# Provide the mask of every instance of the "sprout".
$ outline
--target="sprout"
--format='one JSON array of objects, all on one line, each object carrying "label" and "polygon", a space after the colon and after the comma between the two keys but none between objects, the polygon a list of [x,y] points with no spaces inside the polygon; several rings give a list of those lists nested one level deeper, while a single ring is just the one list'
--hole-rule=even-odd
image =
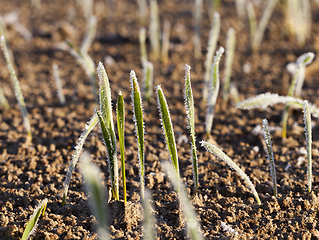
[{"label": "sprout", "polygon": [[236,163],[231,160],[222,150],[215,146],[207,142],[203,141],[201,141],[201,145],[208,151],[213,154],[217,157],[221,159],[225,162],[240,175],[249,187],[253,194],[256,200],[258,205],[261,205],[261,201],[260,200],[253,184],[250,180],[248,176],[236,165]]},{"label": "sprout", "polygon": [[144,66],[145,62],[147,62],[147,52],[145,43],[146,39],[146,30],[143,26],[141,29],[140,27],[139,34],[140,49],[141,61],[142,65]]},{"label": "sprout", "polygon": [[155,228],[154,230],[155,223],[155,219],[153,214],[152,213],[154,207],[151,201],[151,194],[149,190],[145,190],[145,197],[143,201],[144,213],[144,221],[143,225],[144,231],[144,235],[143,239],[148,240],[152,240],[156,239]]},{"label": "sprout", "polygon": [[124,135],[125,114],[124,107],[124,101],[123,97],[122,92],[120,92],[118,97],[117,104],[117,122],[118,134],[120,146],[121,162],[122,174],[123,188],[124,196],[124,200],[125,204],[127,202],[126,191],[126,185],[125,166],[125,154]]},{"label": "sprout", "polygon": [[97,19],[96,16],[93,15],[89,18],[87,27],[85,36],[83,40],[82,39],[81,50],[84,52],[88,52],[89,49],[93,42],[94,38],[96,34],[97,23]]},{"label": "sprout", "polygon": [[168,106],[167,102],[162,89],[160,85],[159,84],[156,88],[157,92],[157,98],[159,113],[161,118],[161,122],[164,136],[165,136],[166,144],[170,155],[170,159],[175,171],[177,178],[178,180],[180,176],[179,173],[179,167],[178,158],[175,139],[174,134],[173,126],[172,124]]},{"label": "sprout", "polygon": [[202,55],[201,43],[200,32],[200,26],[202,18],[202,12],[203,4],[203,0],[195,0],[195,5],[194,10],[195,8],[194,15],[194,23],[195,21],[194,28],[194,35],[193,39],[194,47],[194,56],[196,60],[200,60]]},{"label": "sprout", "polygon": [[162,43],[161,56],[161,60],[163,64],[167,64],[168,62],[169,44],[170,31],[171,25],[169,21],[165,19],[164,24],[162,38]]},{"label": "sprout", "polygon": [[0,105],[2,105],[5,109],[9,109],[9,104],[4,94],[2,87],[0,85]]},{"label": "sprout", "polygon": [[147,1],[145,0],[137,0],[138,5],[139,9],[139,21],[141,26],[144,26],[146,24],[148,16]]},{"label": "sprout", "polygon": [[197,193],[198,187],[198,167],[197,150],[196,146],[195,127],[195,119],[194,106],[194,102],[192,90],[191,86],[190,71],[191,67],[187,65],[186,64],[185,71],[185,106],[187,115],[188,125],[189,130],[190,128],[191,142],[191,152],[193,168],[195,190]]},{"label": "sprout", "polygon": [[55,82],[57,89],[57,94],[61,105],[65,105],[65,97],[63,93],[63,89],[61,80],[58,68],[59,67],[55,64],[54,63],[52,67],[53,71],[53,74]]},{"label": "sprout", "polygon": [[249,1],[246,6],[246,9],[249,21],[250,29],[250,38],[251,44],[252,46],[252,42],[253,43],[256,32],[257,26],[256,15],[254,9],[253,3],[250,1]]},{"label": "sprout", "polygon": [[147,102],[149,101],[153,94],[153,80],[154,68],[152,63],[148,61],[145,61],[143,65],[143,76],[144,74],[143,83],[143,94]]},{"label": "sprout", "polygon": [[29,119],[27,110],[25,104],[24,98],[21,89],[20,85],[11,61],[7,47],[4,36],[1,36],[0,41],[1,41],[1,45],[5,60],[6,60],[7,64],[7,68],[8,68],[14,89],[15,95],[17,99],[20,109],[22,113],[24,124],[24,126],[27,131],[27,137],[28,141],[32,141],[31,127]]},{"label": "sprout", "polygon": [[204,84],[203,93],[203,102],[206,103],[207,101],[209,91],[209,87],[210,75],[213,59],[213,58],[217,44],[217,42],[220,30],[220,14],[217,12],[215,12],[211,27],[208,43],[206,59],[205,66]]},{"label": "sprout", "polygon": [[111,90],[109,84],[109,80],[103,65],[100,61],[97,70],[100,82],[100,110],[96,110],[97,115],[99,119],[101,129],[108,154],[108,158],[110,175],[112,192],[112,199],[120,200],[119,199],[118,173],[117,151],[116,146],[116,139],[114,129],[112,111],[111,94]]},{"label": "sprout", "polygon": [[274,190],[274,196],[277,197],[277,181],[276,176],[275,161],[272,146],[271,140],[268,127],[268,123],[267,119],[265,119],[262,121],[263,127],[263,134],[265,142],[266,147],[265,150],[267,154],[267,157],[269,161],[270,167],[270,171],[271,173]]},{"label": "sprout", "polygon": [[144,174],[145,176],[144,169],[144,140],[145,142],[144,135],[144,127],[143,114],[142,99],[140,90],[138,82],[134,71],[132,70],[130,74],[131,89],[132,91],[131,95],[133,110],[133,117],[135,125],[135,131],[137,139],[138,153],[140,172],[141,192],[141,196],[143,200],[144,198]]},{"label": "sprout", "polygon": [[158,7],[157,0],[150,0],[150,24],[149,28],[150,34],[151,54],[153,59],[156,60],[158,60],[160,56],[160,28],[159,24],[160,24]]},{"label": "sprout", "polygon": [[205,126],[206,124],[206,129],[207,138],[210,134],[213,122],[214,114],[215,107],[219,90],[220,83],[219,76],[219,65],[220,59],[222,55],[224,52],[224,48],[222,47],[218,50],[214,59],[214,62],[211,69],[210,91],[209,93],[207,107],[207,112]]},{"label": "sprout", "polygon": [[311,192],[312,184],[312,135],[311,122],[311,118],[309,106],[308,101],[305,100],[304,103],[303,107],[304,115],[304,119],[305,129],[304,127],[306,140],[307,158],[307,178],[308,188],[308,192]]},{"label": "sprout", "polygon": [[97,124],[98,118],[96,114],[94,114],[94,115],[88,123],[86,124],[82,134],[81,135],[77,144],[75,147],[70,164],[69,169],[67,173],[66,178],[64,183],[63,194],[62,206],[64,206],[66,202],[66,198],[67,196],[68,190],[70,183],[72,174],[77,163],[84,143],[86,139],[89,134],[93,129],[96,124]]},{"label": "sprout", "polygon": [[43,217],[44,215],[48,200],[49,199],[44,199],[38,206],[35,210],[33,214],[31,215],[30,219],[27,224],[22,237],[21,240],[25,240],[29,239],[31,235],[33,235],[37,225],[37,223],[42,213]]}]

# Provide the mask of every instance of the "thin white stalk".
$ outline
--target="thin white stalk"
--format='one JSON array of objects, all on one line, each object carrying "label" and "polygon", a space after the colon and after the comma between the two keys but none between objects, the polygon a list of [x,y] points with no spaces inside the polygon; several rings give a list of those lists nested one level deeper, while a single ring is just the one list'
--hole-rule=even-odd
[{"label": "thin white stalk", "polygon": [[193,39],[194,49],[194,56],[196,60],[197,60],[201,59],[202,53],[201,45],[200,28],[202,18],[203,0],[195,0],[195,5],[194,10],[195,8],[194,15],[194,23],[195,21],[194,28],[194,35]]},{"label": "thin white stalk", "polygon": [[227,33],[226,44],[226,54],[225,69],[223,83],[224,83],[223,92],[223,101],[226,102],[228,101],[229,94],[229,90],[231,78],[232,68],[235,50],[236,39],[235,32],[233,28],[230,28]]},{"label": "thin white stalk", "polygon": [[266,118],[262,121],[263,127],[263,133],[265,144],[265,149],[270,166],[270,169],[272,180],[274,191],[274,196],[277,197],[277,183],[276,174],[275,161],[273,152],[271,139],[268,126],[268,122]]},{"label": "thin white stalk", "polygon": [[148,14],[148,10],[147,1],[145,0],[137,0],[139,11],[139,21],[141,26],[145,26],[147,22]]},{"label": "thin white stalk", "polygon": [[246,6],[246,9],[249,21],[250,29],[250,39],[252,45],[255,36],[257,27],[257,23],[256,16],[253,4],[251,1],[249,1]]},{"label": "thin white stalk", "polygon": [[96,16],[92,15],[89,19],[88,22],[85,36],[83,40],[82,41],[81,47],[82,51],[87,52],[89,52],[88,51],[92,44],[96,34],[97,24],[97,20]]},{"label": "thin white stalk", "polygon": [[143,220],[144,235],[143,239],[148,240],[152,240],[156,239],[155,224],[155,218],[153,212],[154,207],[151,201],[151,193],[149,190],[145,190],[145,197],[143,201],[144,213],[144,222]]},{"label": "thin white stalk", "polygon": [[312,186],[312,135],[311,120],[311,116],[308,101],[305,100],[304,103],[303,107],[304,115],[304,119],[305,129],[304,127],[305,133],[306,142],[307,156],[307,178],[308,188],[308,192],[311,192]]},{"label": "thin white stalk", "polygon": [[140,49],[141,61],[141,62],[143,66],[146,61],[147,63],[147,53],[145,41],[146,41],[146,30],[143,26],[141,29],[140,27],[139,34]]},{"label": "thin white stalk", "polygon": [[2,87],[0,85],[0,105],[4,107],[4,109],[9,109],[9,104],[4,94]]},{"label": "thin white stalk", "polygon": [[88,123],[86,124],[82,134],[81,135],[76,146],[75,146],[74,150],[70,164],[69,169],[67,173],[66,178],[64,183],[63,194],[62,206],[64,206],[66,202],[66,199],[72,175],[72,174],[77,163],[83,147],[85,141],[90,132],[91,132],[97,123],[98,122],[98,118],[96,114],[94,114],[94,115]]},{"label": "thin white stalk", "polygon": [[238,16],[240,20],[243,20],[245,16],[245,4],[246,0],[236,0],[236,7]]},{"label": "thin white stalk", "polygon": [[215,108],[220,85],[219,72],[219,64],[221,57],[224,52],[224,48],[222,47],[221,46],[219,50],[218,50],[214,59],[214,63],[212,64],[211,73],[210,86],[209,88],[210,90],[208,98],[207,107],[206,122],[205,120],[206,133],[208,137],[210,133],[212,128]]},{"label": "thin white stalk", "polygon": [[23,116],[24,126],[27,131],[27,137],[28,141],[32,141],[31,127],[28,114],[25,103],[21,88],[12,63],[9,54],[5,40],[4,36],[1,36],[0,40],[1,42],[1,46],[4,56],[5,59],[7,63],[7,67],[11,78],[15,94],[17,100],[21,111]]},{"label": "thin white stalk", "polygon": [[215,146],[207,142],[203,141],[201,141],[201,145],[209,152],[213,154],[217,157],[224,161],[226,163],[241,176],[246,183],[249,187],[253,194],[256,200],[258,205],[261,205],[261,201],[260,200],[253,184],[250,180],[248,176],[238,167],[236,163],[231,160],[222,150]]},{"label": "thin white stalk", "polygon": [[254,51],[258,51],[267,25],[268,23],[272,13],[276,5],[278,0],[268,0],[265,8],[263,12],[262,16],[255,34],[254,33],[254,38],[252,44],[252,48]]},{"label": "thin white stalk", "polygon": [[314,58],[315,54],[311,52],[309,52],[302,55],[297,59],[296,63],[298,67],[298,73],[295,74],[298,74],[295,90],[295,95],[296,97],[300,97],[301,95],[301,90],[304,82],[305,76],[305,69],[307,65],[311,64]]},{"label": "thin white stalk", "polygon": [[143,76],[144,74],[143,83],[143,94],[147,102],[149,101],[153,94],[153,82],[154,68],[152,63],[148,61],[146,61],[143,65]]},{"label": "thin white stalk", "polygon": [[168,62],[169,45],[170,31],[171,25],[169,21],[167,20],[164,21],[164,22],[162,38],[161,58],[161,60],[163,64],[167,64]]},{"label": "thin white stalk", "polygon": [[62,81],[61,80],[58,67],[56,64],[53,64],[52,68],[53,70],[53,74],[55,82],[57,89],[57,95],[61,105],[65,105],[65,97],[63,93]]},{"label": "thin white stalk", "polygon": [[194,102],[192,90],[191,86],[190,71],[191,67],[187,65],[186,64],[185,71],[185,101],[185,105],[188,123],[188,128],[190,129],[191,141],[191,154],[193,169],[193,173],[195,189],[196,193],[198,190],[198,167],[197,150],[196,146],[195,127],[195,119]]},{"label": "thin white stalk", "polygon": [[158,7],[157,0],[150,0],[150,27],[149,25],[150,35],[151,53],[152,57],[154,60],[158,60],[160,56],[160,29],[159,12]]},{"label": "thin white stalk", "polygon": [[210,74],[213,60],[213,58],[216,48],[220,30],[220,14],[217,12],[215,12],[211,27],[208,43],[206,59],[205,66],[204,85],[203,92],[203,102],[206,103],[208,98]]}]

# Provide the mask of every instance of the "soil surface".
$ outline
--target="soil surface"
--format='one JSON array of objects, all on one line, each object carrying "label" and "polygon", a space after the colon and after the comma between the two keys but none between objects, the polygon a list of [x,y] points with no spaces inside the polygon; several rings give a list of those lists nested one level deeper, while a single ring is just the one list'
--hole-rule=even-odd
[{"label": "soil surface", "polygon": [[[269,108],[248,111],[236,109],[232,98],[228,104],[218,97],[211,137],[207,141],[216,144],[245,171],[255,185],[262,203],[259,207],[250,190],[239,176],[223,162],[204,150],[199,144],[199,140],[207,140],[205,132],[205,119],[206,107],[202,102],[202,96],[205,56],[210,24],[208,12],[208,1],[204,1],[203,19],[201,27],[202,58],[195,61],[193,47],[193,1],[161,0],[159,4],[160,21],[169,20],[171,24],[169,60],[167,64],[152,60],[154,64],[154,86],[161,84],[167,99],[175,132],[181,175],[200,221],[202,234],[208,239],[319,239],[319,218],[319,168],[318,164],[319,127],[313,118],[313,190],[307,193],[305,140],[302,110],[290,111],[287,138],[284,142],[281,137],[281,118],[284,106],[280,105]],[[47,210],[39,222],[33,239],[97,239],[95,218],[89,208],[90,199],[84,188],[82,176],[77,165],[72,177],[66,205],[61,207],[63,185],[74,148],[83,129],[97,108],[89,79],[70,52],[60,49],[58,44],[69,38],[79,46],[86,32],[86,21],[82,10],[76,1],[41,1],[41,6],[30,6],[38,1],[0,0],[0,14],[7,20],[7,14],[17,10],[20,23],[32,33],[32,39],[26,39],[13,24],[7,24],[9,45],[13,53],[15,66],[27,107],[32,128],[33,143],[27,142],[21,113],[18,106],[4,58],[0,57],[0,82],[11,108],[0,110],[0,239],[20,239],[26,223],[36,207],[44,198],[48,198]],[[123,201],[108,203],[111,213],[109,232],[112,239],[139,239],[143,237],[143,217],[141,208],[137,149],[135,138],[130,95],[129,72],[134,69],[140,82],[142,78],[138,32],[140,28],[137,1],[106,1],[96,0],[94,10],[98,20],[97,35],[88,52],[96,64],[103,61],[110,80],[114,107],[119,91],[123,93],[126,111],[125,134],[127,189],[129,204],[124,208]],[[290,37],[285,27],[282,5],[276,7],[266,31],[258,54],[251,53],[248,19],[240,20],[237,16],[235,0],[223,0],[219,10],[221,17],[221,30],[217,47],[225,46],[226,34],[230,27],[235,29],[237,39],[232,81],[237,87],[240,100],[265,92],[271,92],[286,96],[292,78],[286,69],[287,64],[294,61],[302,54],[309,51],[318,52],[319,21],[318,6],[312,0],[312,31],[304,46],[300,47],[294,37]],[[158,239],[187,239],[187,231],[179,208],[177,196],[161,165],[168,157],[154,94],[149,104],[144,102],[145,140],[145,176],[146,188],[151,192]],[[191,75],[195,106],[199,164],[199,190],[195,195],[190,148],[183,94],[185,64],[192,66]],[[103,143],[101,131],[97,125],[84,143],[84,149],[90,152],[94,163],[100,166],[106,188],[110,189],[106,148]],[[268,161],[263,146],[263,138],[259,129],[264,118],[268,118],[276,163],[278,190],[278,198],[274,197]],[[307,74],[301,97],[319,106],[319,79],[315,66]],[[55,62],[59,68],[67,104],[63,106],[59,103],[52,74],[52,66]],[[223,78],[225,55],[220,64],[221,78]],[[123,199],[123,192],[120,186],[120,198]],[[256,8],[257,17],[262,13]],[[226,231],[225,225],[234,230]],[[147,48],[149,53],[149,39],[147,39]]]}]

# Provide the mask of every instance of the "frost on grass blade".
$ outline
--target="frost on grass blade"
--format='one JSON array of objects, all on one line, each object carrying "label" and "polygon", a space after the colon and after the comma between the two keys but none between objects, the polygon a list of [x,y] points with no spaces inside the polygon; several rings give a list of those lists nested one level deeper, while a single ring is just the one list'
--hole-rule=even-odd
[{"label": "frost on grass blade", "polygon": [[22,113],[25,128],[27,131],[28,140],[31,142],[32,141],[31,128],[27,110],[25,104],[24,98],[22,93],[21,88],[14,69],[13,65],[11,61],[7,47],[4,36],[1,36],[0,40],[1,42],[1,46],[7,65],[14,89],[15,95]]},{"label": "frost on grass blade", "polygon": [[99,168],[94,164],[90,160],[90,156],[88,152],[84,152],[81,158],[81,165],[80,169],[82,174],[85,181],[86,190],[90,193],[91,197],[90,205],[93,213],[95,215],[98,225],[97,231],[100,239],[104,239],[105,240],[109,239],[107,233],[106,229],[107,223],[106,199],[107,199],[102,181],[100,177],[101,172]]},{"label": "frost on grass blade", "polygon": [[211,72],[211,76],[209,89],[209,93],[207,105],[207,111],[205,124],[206,126],[206,131],[207,137],[208,137],[211,131],[213,122],[214,114],[215,107],[219,90],[220,85],[219,72],[219,64],[221,57],[224,52],[224,48],[220,47],[216,54],[215,58],[214,56],[214,61],[212,65]]},{"label": "frost on grass blade", "polygon": [[192,90],[191,86],[190,71],[191,67],[187,65],[186,64],[185,71],[185,105],[188,123],[188,126],[190,130],[191,140],[191,152],[193,168],[195,190],[197,193],[198,187],[198,167],[197,150],[196,146],[195,127],[195,119],[194,106],[194,102]]},{"label": "frost on grass blade", "polygon": [[48,200],[49,199],[44,199],[38,206],[30,218],[30,219],[27,224],[22,237],[21,240],[25,240],[29,239],[30,236],[33,235],[34,232],[36,228],[37,224],[38,221],[42,213],[43,216],[45,212]]},{"label": "frost on grass blade", "polygon": [[189,233],[191,237],[190,239],[203,240],[204,238],[200,230],[200,224],[196,217],[196,213],[188,197],[188,195],[184,185],[178,177],[174,174],[175,170],[173,168],[168,162],[164,162],[163,166],[165,171],[171,180],[172,183],[175,188],[179,194],[180,206],[183,213],[186,219],[187,228]]},{"label": "frost on grass blade", "polygon": [[130,74],[131,90],[131,95],[133,110],[133,118],[135,125],[135,131],[137,139],[138,153],[139,162],[140,168],[141,194],[142,199],[144,199],[144,131],[143,110],[141,94],[138,82],[136,76],[135,72],[132,70]]},{"label": "frost on grass blade", "polygon": [[272,146],[271,140],[269,132],[268,123],[267,119],[265,119],[262,121],[263,127],[263,134],[265,142],[265,146],[266,146],[265,150],[267,154],[267,157],[269,161],[271,174],[272,178],[272,181],[274,189],[274,196],[277,197],[277,183],[276,174],[275,161]]},{"label": "frost on grass blade", "polygon": [[125,204],[127,202],[126,191],[126,185],[125,166],[125,152],[124,135],[125,131],[124,130],[125,118],[124,101],[123,96],[121,90],[119,93],[117,104],[117,122],[118,134],[120,146],[121,164],[122,174],[123,190],[124,200]]},{"label": "frost on grass blade", "polygon": [[176,173],[177,178],[179,179],[179,167],[178,158],[175,139],[174,134],[174,132],[168,107],[167,102],[162,89],[160,85],[159,84],[156,88],[157,92],[157,98],[159,113],[160,114],[162,127],[166,142],[166,143],[170,157],[170,159]]},{"label": "frost on grass blade", "polygon": [[220,28],[220,14],[217,12],[215,12],[211,27],[208,43],[206,59],[205,64],[204,86],[203,91],[203,102],[206,103],[208,97],[209,89],[209,84],[211,68],[215,51],[217,45],[217,41],[219,36]]},{"label": "frost on grass blade", "polygon": [[66,199],[69,186],[71,179],[72,174],[75,167],[78,161],[84,143],[87,137],[97,123],[98,119],[97,115],[95,113],[94,115],[88,123],[86,124],[82,134],[81,135],[73,153],[69,168],[64,184],[63,195],[62,206],[64,206],[66,202]]},{"label": "frost on grass blade", "polygon": [[312,184],[312,137],[311,118],[310,111],[308,101],[305,100],[304,103],[303,107],[304,115],[304,119],[305,129],[304,127],[306,140],[307,158],[307,178],[308,188],[308,192],[311,192]]},{"label": "frost on grass blade", "polygon": [[236,163],[231,160],[222,150],[215,146],[207,142],[203,141],[201,141],[201,145],[209,152],[213,154],[217,157],[221,159],[226,163],[242,177],[251,190],[256,200],[258,205],[261,205],[261,201],[260,200],[253,184],[250,180],[248,176],[236,165]]}]

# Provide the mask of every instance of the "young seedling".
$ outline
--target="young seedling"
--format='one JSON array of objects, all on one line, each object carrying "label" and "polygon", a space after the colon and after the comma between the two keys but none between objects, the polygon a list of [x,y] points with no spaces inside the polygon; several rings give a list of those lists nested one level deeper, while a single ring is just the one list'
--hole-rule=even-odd
[{"label": "young seedling", "polygon": [[[303,84],[305,76],[305,70],[306,66],[310,64],[313,60],[314,56],[314,54],[310,52],[309,52],[302,55],[297,59],[296,64],[297,68],[294,75],[291,85],[288,92],[288,96],[293,97],[293,96],[300,97],[301,91]],[[286,138],[287,123],[289,114],[289,107],[290,106],[286,105],[283,113],[282,122],[282,138]]]},{"label": "young seedling", "polygon": [[88,123],[86,124],[82,134],[81,135],[77,144],[75,147],[74,153],[73,153],[68,172],[67,173],[66,178],[64,184],[63,193],[62,206],[64,206],[66,202],[66,199],[68,191],[69,186],[71,179],[72,174],[77,163],[83,147],[83,145],[87,137],[97,123],[98,122],[98,118],[96,114],[94,114],[94,115]]},{"label": "young seedling", "polygon": [[264,10],[260,21],[253,38],[252,47],[253,51],[258,51],[267,25],[271,16],[272,13],[276,5],[278,0],[268,0],[266,6]]},{"label": "young seedling", "polygon": [[62,81],[61,80],[58,68],[59,67],[55,64],[54,63],[52,67],[53,71],[53,74],[55,82],[57,89],[57,94],[61,105],[65,105],[65,97],[63,93]]},{"label": "young seedling", "polygon": [[145,156],[144,151],[144,127],[143,114],[142,99],[140,90],[138,82],[136,76],[135,72],[132,70],[130,74],[131,89],[132,91],[131,95],[133,110],[133,117],[135,125],[135,131],[137,139],[138,150],[138,154],[140,169],[141,194],[141,198],[144,199],[144,162],[145,161],[144,156]]},{"label": "young seedling", "polygon": [[261,205],[261,201],[260,200],[253,184],[250,180],[248,176],[236,165],[236,163],[231,160],[222,150],[215,146],[207,142],[203,141],[201,141],[201,145],[209,152],[213,154],[217,157],[221,159],[226,163],[241,176],[246,183],[249,187],[253,194],[256,200],[258,205]]},{"label": "young seedling", "polygon": [[216,54],[211,70],[210,91],[209,93],[207,107],[207,112],[205,126],[206,124],[206,131],[207,137],[209,136],[212,128],[215,107],[219,90],[220,85],[219,72],[219,64],[221,57],[224,52],[224,48],[220,47]]},{"label": "young seedling", "polygon": [[265,119],[262,121],[263,127],[263,133],[266,149],[265,147],[266,154],[267,152],[267,157],[269,161],[270,165],[270,169],[272,180],[273,185],[274,189],[274,196],[277,197],[277,183],[276,174],[275,161],[272,146],[271,140],[269,132],[268,123],[267,119]]},{"label": "young seedling", "polygon": [[254,39],[256,33],[257,25],[256,16],[253,4],[251,1],[249,1],[246,6],[246,9],[249,21],[250,31],[250,40],[252,46]]},{"label": "young seedling", "polygon": [[226,53],[225,70],[223,82],[224,83],[223,90],[223,101],[226,102],[228,101],[230,84],[232,69],[233,62],[235,50],[235,46],[236,40],[235,32],[233,28],[230,28],[227,33],[226,46]]},{"label": "young seedling", "polygon": [[0,105],[4,107],[4,109],[9,109],[9,104],[4,94],[2,87],[0,85]]},{"label": "young seedling", "polygon": [[311,116],[308,101],[305,100],[303,105],[304,119],[305,129],[304,127],[305,133],[306,142],[307,156],[307,178],[308,188],[308,192],[311,192],[312,184],[312,135],[311,120]]},{"label": "young seedling", "polygon": [[86,33],[81,45],[81,50],[84,52],[88,52],[88,51],[92,44],[96,34],[97,23],[97,19],[96,16],[93,15],[89,17]]},{"label": "young seedling", "polygon": [[67,42],[70,48],[69,50],[71,54],[72,55],[77,59],[78,63],[82,66],[86,73],[89,77],[90,78],[93,91],[95,98],[96,103],[100,102],[99,101],[99,98],[97,92],[98,92],[96,74],[95,69],[95,65],[92,59],[88,54],[88,53],[77,47],[77,46],[70,42]]},{"label": "young seedling", "polygon": [[85,183],[86,190],[91,196],[90,206],[94,215],[96,218],[98,225],[97,230],[99,237],[99,239],[108,240],[108,235],[105,227],[107,226],[107,215],[105,199],[107,199],[104,188],[102,184],[102,179],[100,178],[101,172],[97,166],[91,162],[89,153],[84,152],[81,158],[81,163],[80,170],[83,176]]},{"label": "young seedling", "polygon": [[145,26],[147,22],[148,14],[148,10],[147,1],[145,0],[137,0],[139,11],[139,21],[141,26]]},{"label": "young seedling", "polygon": [[43,217],[44,215],[48,200],[49,199],[44,199],[38,206],[30,218],[30,219],[27,224],[22,237],[21,240],[25,240],[29,239],[31,235],[35,232],[37,224],[38,221],[42,213]]},{"label": "young seedling", "polygon": [[160,56],[160,27],[159,14],[157,0],[150,0],[150,24],[149,28],[150,34],[151,54],[153,59],[156,60],[158,60]]},{"label": "young seedling", "polygon": [[236,8],[238,16],[240,20],[243,20],[245,16],[245,5],[246,0],[237,0],[235,1],[236,3]]},{"label": "young seedling", "polygon": [[141,62],[144,67],[145,62],[147,62],[147,53],[145,41],[146,41],[146,30],[143,26],[141,29],[140,27],[139,34],[140,49],[141,61]]},{"label": "young seedling", "polygon": [[144,74],[143,83],[143,94],[145,98],[146,101],[149,102],[151,97],[152,97],[153,93],[153,82],[154,68],[152,63],[148,61],[146,61],[143,65],[143,76]]},{"label": "young seedling", "polygon": [[31,126],[30,123],[27,110],[25,104],[24,98],[21,89],[16,73],[13,67],[13,65],[10,59],[9,54],[5,40],[4,36],[1,36],[0,41],[1,41],[1,45],[4,56],[5,59],[7,63],[7,67],[9,71],[13,86],[14,90],[20,109],[22,113],[25,128],[27,131],[27,138],[29,142],[32,142]]},{"label": "young seedling", "polygon": [[144,238],[142,239],[148,240],[152,240],[156,239],[155,228],[154,230],[155,223],[155,219],[153,214],[152,213],[154,207],[151,201],[151,194],[149,190],[145,190],[145,197],[143,201],[144,213],[144,219],[143,223],[144,233]]},{"label": "young seedling", "polygon": [[203,0],[195,0],[195,5],[194,10],[195,8],[194,15],[194,23],[195,21],[194,28],[194,35],[193,39],[194,47],[194,56],[196,60],[200,60],[202,55],[201,43],[200,32],[200,26],[202,18],[202,12],[203,4]]},{"label": "young seedling", "polygon": [[189,234],[193,240],[203,240],[204,238],[200,230],[200,224],[196,217],[196,213],[189,199],[184,185],[179,178],[175,175],[175,170],[168,162],[164,162],[163,167],[166,173],[169,177],[170,178],[173,185],[177,190],[179,194],[178,195],[180,203],[181,209],[183,211],[186,221],[187,227]]},{"label": "young seedling", "polygon": [[118,163],[117,158],[116,139],[114,129],[112,112],[112,108],[111,89],[109,84],[109,80],[104,67],[102,63],[99,61],[97,72],[100,82],[100,89],[99,93],[100,97],[100,110],[96,109],[97,116],[98,116],[101,129],[105,145],[107,149],[110,175],[112,192],[112,199],[119,200],[119,196],[118,173]]},{"label": "young seedling", "polygon": [[125,204],[127,202],[126,191],[126,183],[125,164],[125,154],[124,135],[125,113],[124,108],[124,101],[123,96],[121,91],[120,90],[117,102],[117,125],[119,141],[120,145],[121,163],[122,172],[123,190],[124,200]]},{"label": "young seedling", "polygon": [[174,134],[173,126],[172,124],[168,106],[167,102],[162,89],[160,85],[159,84],[156,88],[157,94],[157,98],[159,113],[161,118],[161,122],[163,129],[163,133],[165,137],[166,143],[170,157],[171,162],[174,168],[177,179],[180,179],[178,158],[176,144]]},{"label": "young seedling", "polygon": [[220,30],[220,14],[217,12],[215,12],[211,27],[208,43],[205,65],[204,85],[203,92],[203,102],[206,103],[207,101],[209,91],[209,87],[210,75],[213,59],[214,54],[216,49],[217,43],[218,38]]},{"label": "young seedling", "polygon": [[196,146],[195,127],[195,119],[194,106],[194,102],[192,90],[191,86],[190,71],[191,67],[187,65],[186,64],[185,71],[185,97],[184,95],[185,101],[185,105],[188,123],[188,128],[190,129],[191,143],[191,153],[193,169],[194,180],[195,190],[197,193],[198,189],[198,167],[197,150]]},{"label": "young seedling", "polygon": [[167,20],[164,21],[164,22],[162,38],[161,58],[162,63],[165,65],[168,63],[169,44],[170,31],[171,25],[169,21]]}]

